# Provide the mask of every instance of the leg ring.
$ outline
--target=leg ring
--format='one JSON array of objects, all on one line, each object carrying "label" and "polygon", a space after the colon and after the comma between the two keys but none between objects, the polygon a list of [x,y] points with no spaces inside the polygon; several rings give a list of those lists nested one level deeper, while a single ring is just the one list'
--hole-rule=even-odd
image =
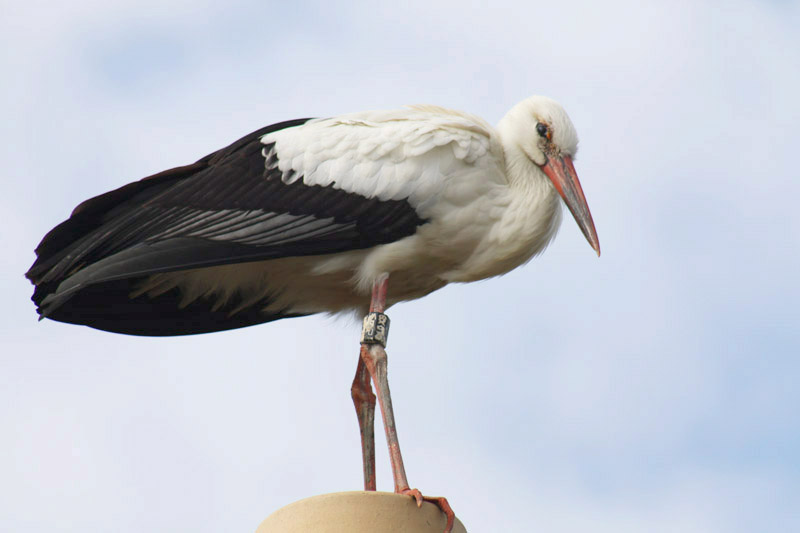
[{"label": "leg ring", "polygon": [[361,339],[361,344],[381,344],[385,349],[388,338],[388,333],[390,322],[389,318],[386,314],[379,312],[371,312],[364,316]]}]

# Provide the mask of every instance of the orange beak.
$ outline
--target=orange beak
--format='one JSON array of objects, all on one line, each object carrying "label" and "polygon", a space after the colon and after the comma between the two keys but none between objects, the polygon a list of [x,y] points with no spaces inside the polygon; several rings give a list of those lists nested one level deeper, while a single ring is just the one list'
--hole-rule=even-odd
[{"label": "orange beak", "polygon": [[541,167],[552,182],[566,204],[588,242],[600,257],[600,246],[593,220],[575,169],[569,155],[554,159],[548,158],[546,164]]}]

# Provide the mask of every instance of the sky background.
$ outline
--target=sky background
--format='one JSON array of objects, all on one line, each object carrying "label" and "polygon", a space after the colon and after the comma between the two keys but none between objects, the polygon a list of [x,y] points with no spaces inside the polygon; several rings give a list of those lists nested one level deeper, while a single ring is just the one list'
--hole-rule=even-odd
[{"label": "sky background", "polygon": [[[26,272],[40,238],[82,200],[167,168],[189,163],[264,125],[288,119],[428,102],[469,111],[496,123],[511,106],[531,94],[551,95],[567,108],[582,140],[576,164],[599,234],[603,255],[598,260],[568,214],[558,237],[543,255],[500,279],[445,288],[422,300],[393,307],[388,369],[409,482],[431,495],[445,494],[470,531],[725,532],[800,531],[800,177],[795,167],[800,140],[800,5],[791,1],[667,2],[445,2],[223,2],[143,0],[135,2],[1,2],[0,7],[0,156],[2,160],[0,256],[0,528],[5,531],[248,532],[281,506],[310,495],[361,488],[360,448],[349,388],[357,363],[358,327],[352,320],[313,317],[188,338],[135,338],[47,321],[37,323]],[[393,489],[381,425],[378,425],[378,488]]]}]

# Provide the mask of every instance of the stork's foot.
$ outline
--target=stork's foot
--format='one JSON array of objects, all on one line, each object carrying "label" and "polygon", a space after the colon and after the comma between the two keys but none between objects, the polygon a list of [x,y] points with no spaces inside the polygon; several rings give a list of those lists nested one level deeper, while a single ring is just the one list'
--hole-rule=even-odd
[{"label": "stork's foot", "polygon": [[418,489],[410,489],[410,488],[399,491],[400,494],[409,495],[415,498],[418,507],[421,507],[423,500],[437,505],[447,518],[447,521],[444,533],[451,533],[454,526],[455,516],[453,511],[445,497],[439,497],[423,496]]}]

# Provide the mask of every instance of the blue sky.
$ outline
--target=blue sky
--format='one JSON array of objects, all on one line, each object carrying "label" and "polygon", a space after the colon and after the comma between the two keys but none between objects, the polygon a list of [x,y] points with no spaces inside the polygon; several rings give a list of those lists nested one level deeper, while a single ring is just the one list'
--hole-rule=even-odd
[{"label": "blue sky", "polygon": [[[357,358],[357,324],[324,317],[291,320],[232,332],[178,339],[138,339],[50,322],[37,323],[24,273],[39,239],[80,201],[148,174],[195,160],[263,125],[287,119],[428,102],[468,110],[496,123],[513,104],[531,94],[547,94],[565,105],[581,137],[577,168],[597,226],[604,255],[598,260],[569,216],[551,248],[529,264],[499,279],[444,289],[420,301],[393,307],[389,371],[409,481],[429,494],[445,494],[471,531],[743,532],[800,530],[800,309],[800,226],[796,123],[800,114],[800,8],[796,2],[494,2],[413,2],[409,5],[235,2],[140,2],[4,3],[0,24],[3,118],[0,122],[3,230],[0,378],[0,523],[10,531],[252,531],[272,510],[309,495],[360,488],[358,432],[348,392]],[[386,453],[378,436],[378,488],[392,490]]]}]

